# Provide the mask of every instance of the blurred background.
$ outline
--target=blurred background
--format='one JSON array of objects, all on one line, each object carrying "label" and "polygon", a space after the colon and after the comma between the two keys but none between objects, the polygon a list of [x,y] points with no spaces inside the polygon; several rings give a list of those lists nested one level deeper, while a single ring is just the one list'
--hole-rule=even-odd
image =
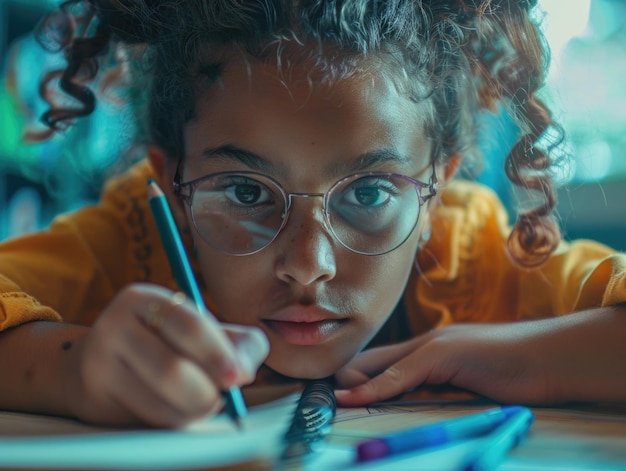
[{"label": "blurred background", "polygon": [[[551,47],[552,57],[547,85],[542,92],[542,98],[549,103],[566,132],[566,140],[557,151],[572,158],[556,177],[561,185],[558,212],[565,238],[593,238],[626,252],[626,85],[626,0],[539,0],[538,15]],[[42,143],[26,143],[22,138],[26,130],[43,130],[37,119],[45,108],[37,91],[43,70],[51,70],[63,61],[59,54],[46,53],[30,35],[34,27],[47,12],[58,4],[58,0],[0,0],[0,240],[43,228],[59,212],[70,210],[96,200],[104,180],[130,145],[135,131],[131,112],[118,101],[100,101],[94,113],[66,131]],[[516,132],[504,112],[485,115],[480,137],[487,162],[477,178],[495,189],[508,206],[513,207],[515,198],[503,174],[502,163]]]}]

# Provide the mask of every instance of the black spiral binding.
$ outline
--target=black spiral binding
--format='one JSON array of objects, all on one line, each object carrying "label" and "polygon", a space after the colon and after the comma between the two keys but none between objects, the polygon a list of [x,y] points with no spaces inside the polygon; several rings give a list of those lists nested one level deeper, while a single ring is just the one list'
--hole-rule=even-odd
[{"label": "black spiral binding", "polygon": [[307,384],[298,402],[291,425],[284,437],[285,447],[280,459],[283,462],[305,457],[313,451],[313,445],[324,438],[330,431],[336,410],[336,402],[332,382],[328,380],[314,380]]}]

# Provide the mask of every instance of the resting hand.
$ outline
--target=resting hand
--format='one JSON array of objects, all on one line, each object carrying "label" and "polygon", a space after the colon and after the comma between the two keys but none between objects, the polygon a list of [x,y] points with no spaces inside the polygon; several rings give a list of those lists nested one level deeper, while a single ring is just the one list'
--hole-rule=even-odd
[{"label": "resting hand", "polygon": [[120,293],[104,311],[80,346],[79,360],[80,386],[73,391],[76,416],[88,421],[107,424],[141,423],[163,427],[177,427],[218,410],[222,405],[220,391],[235,385],[241,385],[252,381],[259,366],[268,354],[268,343],[261,331],[254,328],[221,324],[212,316],[198,311],[191,301],[166,289],[150,285],[133,285]]},{"label": "resting hand", "polygon": [[387,399],[418,386],[428,384],[450,384],[502,402],[532,403],[550,401],[554,394],[549,374],[544,366],[546,362],[542,354],[542,332],[534,322],[515,324],[457,325],[441,328],[399,344],[367,350],[354,359],[336,375],[339,388],[347,388],[336,392],[338,403],[343,406],[356,406]]}]

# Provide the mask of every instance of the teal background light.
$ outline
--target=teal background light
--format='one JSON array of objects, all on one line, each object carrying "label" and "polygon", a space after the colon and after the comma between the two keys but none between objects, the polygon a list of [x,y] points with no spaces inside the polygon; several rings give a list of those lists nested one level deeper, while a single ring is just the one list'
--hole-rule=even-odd
[{"label": "teal background light", "polygon": [[[567,138],[555,151],[555,155],[564,157],[567,163],[554,177],[560,184],[558,214],[566,238],[590,237],[626,251],[626,206],[623,202],[626,191],[626,36],[626,0],[538,0],[537,15],[553,52],[546,85],[540,95],[554,111],[554,117],[564,128]],[[65,132],[45,142],[35,144],[26,142],[21,138],[27,126],[37,126],[37,119],[45,107],[36,93],[40,76],[33,64],[55,67],[63,60],[60,56],[43,52],[29,34],[36,23],[47,11],[59,3],[54,0],[0,0],[0,239],[43,227],[58,213],[76,208],[97,199],[105,179],[124,166],[122,161],[139,133],[132,111],[114,100],[100,100],[96,112]],[[516,139],[517,130],[501,105],[492,113],[485,113],[481,118],[478,141],[486,160],[471,170],[473,177],[495,189],[515,217],[516,198],[504,174],[504,159]],[[13,207],[28,208],[38,212],[21,220],[10,213]],[[35,191],[19,192],[25,186]],[[13,204],[17,194],[20,205]]]}]

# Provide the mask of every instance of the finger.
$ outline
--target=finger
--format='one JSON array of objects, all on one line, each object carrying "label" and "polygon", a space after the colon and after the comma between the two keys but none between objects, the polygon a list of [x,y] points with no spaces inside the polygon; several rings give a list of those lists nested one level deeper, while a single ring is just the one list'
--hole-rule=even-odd
[{"label": "finger", "polygon": [[161,397],[155,393],[153,389],[147,386],[141,378],[137,376],[136,371],[121,361],[119,367],[117,374],[119,380],[119,384],[124,386],[112,391],[112,398],[132,416],[136,418],[139,422],[156,427],[172,427],[176,428],[185,426],[192,418],[183,413]]},{"label": "finger", "polygon": [[348,370],[355,370],[370,378],[379,374],[391,365],[399,361],[413,351],[417,350],[431,340],[432,334],[428,333],[400,343],[366,350],[358,355],[344,367]]},{"label": "finger", "polygon": [[192,303],[183,296],[172,295],[166,296],[161,292],[153,292],[145,297],[142,302],[134,304],[135,317],[146,327],[155,332],[176,350],[188,357],[203,367],[213,380],[223,388],[231,386],[241,381],[240,377],[246,376],[244,369],[239,363],[234,347],[218,321],[207,311],[201,313]]},{"label": "finger", "polygon": [[269,353],[269,342],[266,336],[260,328],[228,324],[222,324],[224,331],[234,346],[239,362],[246,371],[248,376],[246,382],[252,381],[256,375],[256,372]]},{"label": "finger", "polygon": [[343,389],[353,388],[361,384],[365,383],[371,379],[371,377],[363,373],[359,369],[345,368],[345,367],[340,370],[334,375],[335,381],[338,388]]},{"label": "finger", "polygon": [[129,368],[142,380],[145,385],[163,400],[182,414],[195,417],[209,413],[221,403],[220,395],[216,386],[201,367],[166,343],[157,333],[141,325],[137,325],[118,348],[120,357],[124,363]]},{"label": "finger", "polygon": [[337,404],[345,407],[360,406],[379,401],[395,396],[425,382],[430,375],[432,363],[428,359],[427,355],[420,355],[415,351],[384,370],[381,374],[362,384],[350,389],[336,391]]}]

